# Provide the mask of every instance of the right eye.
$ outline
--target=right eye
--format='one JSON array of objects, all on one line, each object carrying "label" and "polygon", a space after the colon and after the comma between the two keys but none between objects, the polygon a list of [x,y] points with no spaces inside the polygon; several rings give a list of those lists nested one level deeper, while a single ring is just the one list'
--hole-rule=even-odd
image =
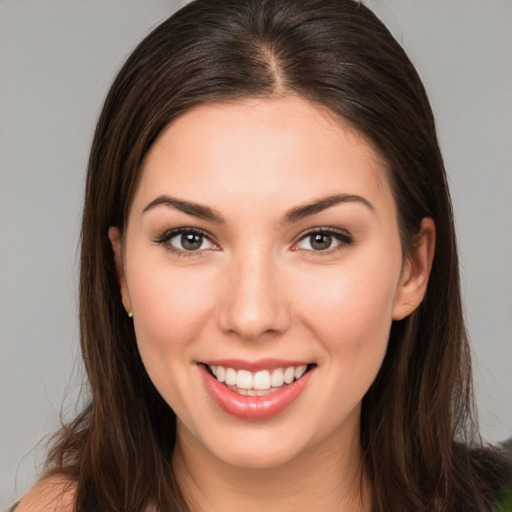
[{"label": "right eye", "polygon": [[171,251],[184,255],[188,255],[215,248],[215,246],[211,240],[200,230],[188,228],[179,228],[165,233],[155,241],[159,244],[163,244]]}]

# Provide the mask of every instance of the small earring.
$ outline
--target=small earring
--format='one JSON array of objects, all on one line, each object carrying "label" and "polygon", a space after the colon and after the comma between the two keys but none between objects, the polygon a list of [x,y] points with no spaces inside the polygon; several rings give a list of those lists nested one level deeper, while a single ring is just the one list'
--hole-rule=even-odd
[{"label": "small earring", "polygon": [[128,312],[128,318],[132,319],[133,317],[133,312]]}]

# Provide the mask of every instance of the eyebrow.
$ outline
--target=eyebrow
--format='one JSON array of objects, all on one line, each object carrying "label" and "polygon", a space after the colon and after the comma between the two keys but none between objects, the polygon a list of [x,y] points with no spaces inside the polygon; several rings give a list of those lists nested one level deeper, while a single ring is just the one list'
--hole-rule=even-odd
[{"label": "eyebrow", "polygon": [[[286,213],[282,222],[283,224],[296,222],[308,216],[318,213],[335,205],[346,203],[361,203],[373,212],[376,211],[374,207],[368,200],[361,196],[350,194],[338,194],[325,197],[303,205],[293,208]],[[206,206],[165,195],[162,195],[151,201],[143,210],[142,214],[157,206],[162,205],[175,208],[187,214],[206,220],[212,221],[218,223],[225,223],[224,217],[218,212]]]},{"label": "eyebrow", "polygon": [[218,223],[224,223],[225,221],[222,215],[214,210],[208,207],[195,203],[179,199],[165,195],[161,195],[151,202],[144,208],[142,214],[159,205],[162,205],[175,208],[187,214],[206,220],[212,221]]},{"label": "eyebrow", "polygon": [[374,207],[368,200],[361,196],[350,194],[338,194],[325,197],[304,205],[296,207],[287,212],[283,220],[283,223],[292,223],[314,214],[318,213],[335,205],[345,203],[361,203],[373,212],[376,211]]}]

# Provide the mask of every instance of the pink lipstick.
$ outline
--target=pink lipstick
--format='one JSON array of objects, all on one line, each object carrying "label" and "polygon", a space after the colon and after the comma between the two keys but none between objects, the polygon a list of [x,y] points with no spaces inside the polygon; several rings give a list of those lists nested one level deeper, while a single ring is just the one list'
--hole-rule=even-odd
[{"label": "pink lipstick", "polygon": [[[316,366],[289,361],[267,359],[252,363],[236,360],[218,360],[197,364],[208,392],[223,411],[238,418],[250,420],[264,420],[278,415],[294,402],[301,394],[312,377]],[[233,373],[238,371],[237,387]],[[253,381],[253,377],[256,390],[252,389]],[[270,377],[272,381],[271,387],[269,383]],[[211,372],[216,372],[218,378]],[[253,396],[257,393],[263,396]],[[224,372],[227,367],[226,376]]]}]

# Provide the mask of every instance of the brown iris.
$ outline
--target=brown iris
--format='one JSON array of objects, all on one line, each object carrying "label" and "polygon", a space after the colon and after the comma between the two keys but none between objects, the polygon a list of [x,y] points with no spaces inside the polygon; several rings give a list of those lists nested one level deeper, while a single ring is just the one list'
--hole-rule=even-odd
[{"label": "brown iris", "polygon": [[310,236],[310,240],[311,246],[314,250],[323,250],[327,249],[331,246],[332,240],[332,236],[328,234],[322,233],[317,233]]},{"label": "brown iris", "polygon": [[181,236],[181,243],[182,247],[186,250],[192,251],[197,250],[201,247],[203,240],[203,236],[198,234],[192,233],[183,233]]}]

